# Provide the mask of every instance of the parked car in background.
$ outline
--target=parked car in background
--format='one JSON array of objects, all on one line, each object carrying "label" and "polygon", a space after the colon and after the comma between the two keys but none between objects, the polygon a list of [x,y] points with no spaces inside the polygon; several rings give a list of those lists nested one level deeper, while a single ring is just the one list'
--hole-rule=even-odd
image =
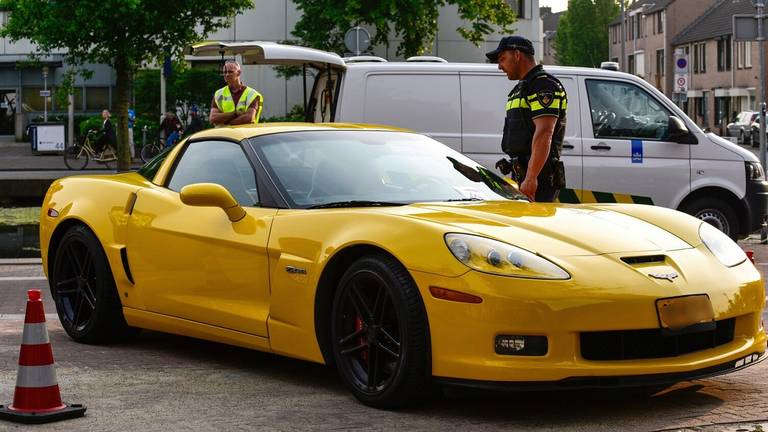
[{"label": "parked car in background", "polygon": [[759,147],[759,132],[760,128],[759,113],[757,113],[753,120],[751,124],[751,140],[750,140],[752,147]]},{"label": "parked car in background", "polygon": [[758,117],[758,112],[750,111],[741,111],[736,117],[733,122],[727,125],[727,136],[733,137],[737,137],[737,143],[741,145],[746,145],[752,143],[752,124]]}]

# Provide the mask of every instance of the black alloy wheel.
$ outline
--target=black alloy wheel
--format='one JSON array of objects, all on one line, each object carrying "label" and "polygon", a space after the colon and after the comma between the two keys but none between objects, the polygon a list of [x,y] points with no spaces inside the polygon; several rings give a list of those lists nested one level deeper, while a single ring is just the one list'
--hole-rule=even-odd
[{"label": "black alloy wheel", "polygon": [[52,294],[60,321],[67,334],[77,342],[88,343],[99,343],[119,340],[137,333],[137,329],[128,327],[123,316],[113,277],[107,259],[97,238],[86,226],[77,225],[68,229],[60,241],[56,250],[49,280]]},{"label": "black alloy wheel", "polygon": [[346,271],[335,294],[331,326],[334,360],[343,381],[358,399],[367,405],[379,408],[395,408],[420,402],[428,396],[431,390],[431,363],[427,317],[418,289],[405,268],[393,258],[383,255],[360,258]]}]

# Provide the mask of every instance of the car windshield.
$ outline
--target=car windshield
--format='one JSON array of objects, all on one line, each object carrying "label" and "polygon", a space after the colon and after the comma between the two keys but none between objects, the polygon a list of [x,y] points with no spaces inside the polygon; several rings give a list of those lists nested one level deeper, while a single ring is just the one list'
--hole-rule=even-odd
[{"label": "car windshield", "polygon": [[271,134],[252,138],[252,146],[264,163],[268,171],[292,206],[301,208],[376,205],[394,205],[428,201],[460,201],[526,199],[516,189],[496,174],[457,152],[428,137],[413,133],[378,131],[323,130]]}]

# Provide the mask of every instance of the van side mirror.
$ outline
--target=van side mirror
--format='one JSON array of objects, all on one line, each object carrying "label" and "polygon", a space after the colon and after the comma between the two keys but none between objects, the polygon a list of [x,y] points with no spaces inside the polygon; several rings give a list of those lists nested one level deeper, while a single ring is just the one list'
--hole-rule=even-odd
[{"label": "van side mirror", "polygon": [[688,129],[683,120],[675,116],[669,116],[667,136],[669,141],[671,141],[683,144],[699,144],[696,138]]},{"label": "van side mirror", "polygon": [[246,216],[246,212],[239,204],[227,189],[218,184],[212,183],[198,183],[185,186],[180,190],[180,199],[184,204],[192,206],[219,207],[224,211],[232,222],[236,222],[242,219]]}]

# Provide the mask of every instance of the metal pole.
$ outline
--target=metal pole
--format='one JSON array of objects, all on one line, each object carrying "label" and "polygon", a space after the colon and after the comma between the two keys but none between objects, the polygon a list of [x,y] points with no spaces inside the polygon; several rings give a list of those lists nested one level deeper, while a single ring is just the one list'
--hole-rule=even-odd
[{"label": "metal pole", "polygon": [[74,146],[74,94],[70,93],[68,96],[68,132],[67,141],[69,147]]},{"label": "metal pole", "polygon": [[161,72],[160,85],[160,108],[161,114],[160,112],[161,118],[165,115],[166,109],[166,79],[164,73],[164,69],[165,68],[161,67],[160,72]]},{"label": "metal pole", "polygon": [[763,17],[765,4],[765,0],[759,0],[754,3],[757,9],[757,32],[758,34],[756,39],[759,46],[760,76],[759,84],[760,88],[760,134],[759,138],[760,148],[760,161],[762,166],[766,168],[766,117],[765,70],[765,53],[763,31]]},{"label": "metal pole", "polygon": [[621,52],[620,69],[622,72],[626,72],[626,68],[625,66],[626,60],[625,41],[626,37],[625,20],[625,0],[620,0],[621,8]]},{"label": "metal pole", "polygon": [[[47,91],[47,86],[48,68],[47,66],[43,66],[44,88],[45,91]],[[48,116],[47,111],[48,97],[44,95],[44,122],[48,122],[47,114]]]}]

